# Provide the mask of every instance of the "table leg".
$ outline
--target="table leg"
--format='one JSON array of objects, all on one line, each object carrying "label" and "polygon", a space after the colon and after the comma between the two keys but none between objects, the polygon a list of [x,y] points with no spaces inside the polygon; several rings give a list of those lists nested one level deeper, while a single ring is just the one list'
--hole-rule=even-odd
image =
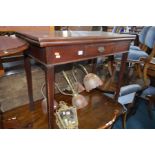
[{"label": "table leg", "polygon": [[55,122],[54,115],[54,85],[55,87],[54,80],[54,66],[49,66],[51,67],[46,67],[45,72],[46,89],[47,103],[48,120],[48,127],[50,128],[54,128],[54,120]]},{"label": "table leg", "polygon": [[1,104],[0,106],[0,129],[3,129],[3,118],[2,115],[3,117],[2,113],[3,114],[1,110]]},{"label": "table leg", "polygon": [[113,75],[114,67],[114,57],[113,56],[109,56],[108,59],[108,70],[110,74],[111,77]]},{"label": "table leg", "polygon": [[97,58],[91,60],[93,61],[91,62],[92,66],[92,73],[96,73],[97,65]]},{"label": "table leg", "polygon": [[3,65],[0,57],[0,77],[4,75],[4,70]]},{"label": "table leg", "polygon": [[26,75],[27,82],[28,92],[29,99],[30,105],[30,110],[33,111],[34,109],[33,93],[32,83],[32,79],[31,66],[30,57],[29,57],[25,55],[24,58],[24,63]]},{"label": "table leg", "polygon": [[118,81],[119,79],[118,84],[116,89],[115,100],[119,99],[118,98],[119,94],[121,86],[122,86],[123,76],[125,72],[127,59],[128,53],[123,53],[121,62],[121,66],[119,76],[119,77]]}]

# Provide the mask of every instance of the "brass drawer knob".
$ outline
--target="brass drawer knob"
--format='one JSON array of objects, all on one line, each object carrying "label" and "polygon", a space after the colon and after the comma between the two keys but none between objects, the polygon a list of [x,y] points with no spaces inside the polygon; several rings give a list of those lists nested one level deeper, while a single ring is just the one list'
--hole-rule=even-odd
[{"label": "brass drawer knob", "polygon": [[98,47],[98,51],[101,53],[103,53],[105,50],[105,48],[103,47]]}]

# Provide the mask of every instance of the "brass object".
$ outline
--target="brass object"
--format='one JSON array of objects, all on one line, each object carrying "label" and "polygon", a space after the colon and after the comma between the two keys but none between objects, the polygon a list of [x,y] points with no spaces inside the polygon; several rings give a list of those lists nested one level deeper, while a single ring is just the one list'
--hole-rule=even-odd
[{"label": "brass object", "polygon": [[98,50],[101,54],[102,53],[105,51],[105,48],[103,47],[99,47]]},{"label": "brass object", "polygon": [[63,75],[67,82],[72,92],[73,93],[68,93],[64,92],[60,89],[58,84],[56,82],[55,85],[60,92],[61,93],[65,95],[73,96],[72,97],[72,105],[76,107],[78,109],[84,108],[84,107],[88,105],[88,103],[86,99],[82,94],[81,96],[75,88],[74,85],[69,79],[67,75],[64,71],[62,71]]},{"label": "brass object", "polygon": [[83,69],[86,74],[86,76],[85,76],[83,81],[86,91],[89,92],[89,91],[98,87],[104,84],[103,83],[103,82],[96,74],[92,73],[88,73],[88,72],[84,66],[80,64],[79,66]]},{"label": "brass object", "polygon": [[78,124],[77,111],[75,107],[71,106],[70,107],[66,105],[68,104],[63,101],[60,101],[59,104],[60,108],[57,110],[55,114],[56,118],[56,123],[60,129],[76,129],[78,128]]}]

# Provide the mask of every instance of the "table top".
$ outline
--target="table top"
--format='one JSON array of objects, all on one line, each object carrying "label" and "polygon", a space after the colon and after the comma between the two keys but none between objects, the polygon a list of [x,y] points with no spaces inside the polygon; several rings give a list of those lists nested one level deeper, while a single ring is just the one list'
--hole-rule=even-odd
[{"label": "table top", "polygon": [[48,31],[18,31],[20,32],[16,32],[16,35],[28,41],[29,42],[39,45],[41,47],[51,46],[60,45],[71,44],[90,43],[101,42],[105,41],[110,41],[129,40],[134,40],[136,36],[127,34],[118,34],[109,32],[93,31],[56,31],[52,32]]},{"label": "table top", "polygon": [[14,55],[12,54],[17,54],[24,51],[24,50],[28,48],[28,43],[13,35],[14,36],[9,37],[11,36],[0,36],[0,57]]},{"label": "table top", "polygon": [[[81,93],[87,99],[88,103],[89,104],[85,107],[81,109],[77,110],[78,119],[79,123],[79,128],[82,129],[96,129],[101,127],[110,121],[114,116],[115,111],[118,111],[117,116],[117,117],[123,114],[124,110],[123,106],[116,101],[113,100],[113,99],[106,96],[100,91],[96,89],[95,89],[88,93],[86,92],[85,91]],[[55,95],[55,99],[57,102],[61,101],[65,101],[69,106],[72,105],[71,102],[72,98],[70,96],[66,96],[61,94],[57,94]]]}]

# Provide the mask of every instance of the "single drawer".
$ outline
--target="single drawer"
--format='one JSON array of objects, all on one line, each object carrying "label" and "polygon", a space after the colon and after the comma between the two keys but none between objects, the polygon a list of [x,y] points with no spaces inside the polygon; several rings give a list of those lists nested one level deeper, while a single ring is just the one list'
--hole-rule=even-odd
[{"label": "single drawer", "polygon": [[125,42],[119,43],[115,42],[117,43],[105,43],[97,44],[87,45],[85,49],[88,56],[96,56],[105,55],[103,56],[109,55],[113,55],[119,52],[128,51],[129,47],[129,42]]},{"label": "single drawer", "polygon": [[94,44],[86,45],[85,49],[87,54],[87,56],[93,56],[91,57],[95,56],[94,57],[96,56],[107,55],[111,53],[112,55],[115,44],[111,43],[106,43],[108,44],[104,43],[106,44],[100,43],[102,44]]},{"label": "single drawer", "polygon": [[66,63],[77,61],[83,60],[84,59],[88,57],[86,57],[85,46],[83,45],[84,46],[80,45],[69,45],[71,46],[66,46],[52,47],[47,51],[49,52],[48,55],[47,62],[49,63],[56,64],[60,64],[65,62]]}]

